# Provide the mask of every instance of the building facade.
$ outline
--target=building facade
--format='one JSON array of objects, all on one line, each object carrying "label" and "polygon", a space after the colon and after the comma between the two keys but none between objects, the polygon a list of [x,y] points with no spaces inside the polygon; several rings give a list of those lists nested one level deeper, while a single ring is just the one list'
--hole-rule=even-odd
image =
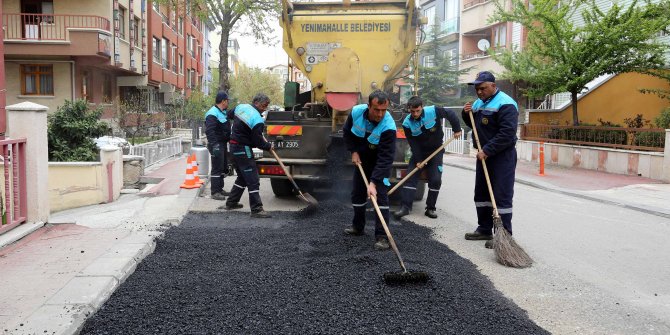
[{"label": "building facade", "polygon": [[205,71],[203,50],[204,42],[204,23],[191,16],[189,10],[156,5],[149,0],[102,0],[90,1],[68,0],[4,0],[3,5],[3,21],[5,28],[5,70],[7,82],[7,105],[29,100],[49,107],[49,111],[54,111],[67,100],[84,99],[95,105],[103,106],[103,119],[113,120],[118,112],[120,102],[134,93],[149,94],[151,102],[147,107],[149,111],[158,112],[167,104],[173,103],[175,97],[182,95],[188,96],[192,90],[200,86]]}]

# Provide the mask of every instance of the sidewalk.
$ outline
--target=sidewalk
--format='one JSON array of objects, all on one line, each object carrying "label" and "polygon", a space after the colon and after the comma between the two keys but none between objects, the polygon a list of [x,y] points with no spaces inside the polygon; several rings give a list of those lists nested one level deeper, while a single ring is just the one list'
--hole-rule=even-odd
[{"label": "sidewalk", "polygon": [[58,212],[51,215],[47,224],[14,243],[0,247],[0,271],[2,278],[0,290],[0,334],[76,334],[87,317],[98,309],[146,256],[153,252],[155,245],[154,239],[162,234],[169,226],[179,224],[198,194],[199,189],[179,189],[185,175],[186,161],[183,157],[165,163],[153,169],[147,176],[162,180],[144,192],[132,194],[124,194],[113,203],[95,205]]},{"label": "sidewalk", "polygon": [[[670,198],[670,185],[661,181],[642,177],[607,173],[590,170],[573,168],[574,169],[551,165],[545,165],[544,177],[539,175],[539,164],[518,160],[516,171],[516,182],[549,191],[560,193],[591,200],[615,205],[663,217],[670,218],[670,206],[668,202]],[[475,170],[476,158],[465,155],[450,154],[445,156],[444,164],[455,167],[471,170]]]}]

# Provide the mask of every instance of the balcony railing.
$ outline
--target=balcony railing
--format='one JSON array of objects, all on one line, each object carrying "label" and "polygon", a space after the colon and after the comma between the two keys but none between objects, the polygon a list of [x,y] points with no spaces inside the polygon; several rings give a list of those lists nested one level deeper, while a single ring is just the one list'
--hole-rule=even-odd
[{"label": "balcony railing", "polygon": [[479,4],[482,4],[487,2],[491,0],[471,0],[473,1],[468,1],[464,3],[463,8],[464,10],[475,6]]},{"label": "balcony railing", "polygon": [[110,31],[110,21],[103,17],[91,15],[71,15],[49,14],[30,14],[22,13],[20,14],[3,14],[3,20],[5,31],[5,40],[53,41],[66,41],[68,38],[68,29],[94,29]]},{"label": "balcony railing", "polygon": [[665,129],[637,128],[603,127],[597,126],[567,126],[532,124],[527,124],[522,127],[521,136],[523,140],[539,141],[568,144],[615,148],[616,149],[638,150],[664,152],[665,140]]}]

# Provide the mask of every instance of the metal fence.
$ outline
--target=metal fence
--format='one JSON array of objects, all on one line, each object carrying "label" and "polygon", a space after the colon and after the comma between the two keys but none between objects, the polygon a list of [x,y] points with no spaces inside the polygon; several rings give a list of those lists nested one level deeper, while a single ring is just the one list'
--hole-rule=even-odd
[{"label": "metal fence", "polygon": [[4,187],[1,191],[0,208],[1,223],[0,221],[0,235],[26,221],[27,215],[26,160],[26,138],[21,139],[6,139],[0,140],[1,162],[4,171],[2,177],[4,181]]},{"label": "metal fence", "polygon": [[[464,154],[466,150],[469,146],[469,142],[466,140],[466,136],[462,135],[459,139],[455,139],[445,148],[446,152],[460,154]],[[445,135],[444,142],[453,137],[453,131],[451,127],[444,127],[444,133]]]},{"label": "metal fence", "polygon": [[526,124],[522,126],[521,137],[524,140],[580,145],[615,148],[620,149],[652,151],[663,152],[665,145],[665,129],[639,128],[604,127],[588,126],[566,126],[535,124]]},{"label": "metal fence", "polygon": [[177,136],[155,141],[145,143],[133,146],[130,149],[130,155],[140,156],[144,157],[145,167],[147,167],[165,160],[169,158],[182,154],[181,137]]}]

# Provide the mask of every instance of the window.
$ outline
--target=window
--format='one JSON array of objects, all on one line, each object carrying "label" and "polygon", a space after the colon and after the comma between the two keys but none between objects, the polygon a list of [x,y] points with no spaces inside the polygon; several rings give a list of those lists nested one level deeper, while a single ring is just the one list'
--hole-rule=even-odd
[{"label": "window", "polygon": [[[53,3],[52,1],[42,1],[41,3],[42,11],[41,9],[42,14],[54,14]],[[45,16],[43,17],[44,23],[54,24],[54,17],[52,16]]]},{"label": "window", "polygon": [[118,17],[119,27],[119,36],[120,38],[125,40],[126,38],[126,18],[125,20],[126,9],[122,7],[119,7]]},{"label": "window", "polygon": [[170,24],[173,28],[173,30],[176,30],[176,26],[177,22],[176,17],[176,9],[172,9],[170,15],[171,13],[170,20]]},{"label": "window", "polygon": [[162,47],[162,62],[163,68],[169,69],[168,59],[169,59],[169,53],[168,47],[169,49],[170,44],[168,40],[164,38],[163,40]]},{"label": "window", "polygon": [[140,47],[141,46],[140,39],[140,31],[139,33],[140,27],[140,19],[137,17],[135,17],[133,21],[133,32],[134,44],[136,47]]},{"label": "window", "polygon": [[450,50],[445,50],[443,54],[444,59],[446,59],[449,63],[450,66],[454,66],[457,64],[457,60],[456,58],[457,56],[456,49],[448,49]]},{"label": "window", "polygon": [[192,47],[192,41],[191,36],[192,35],[188,34],[186,39],[187,45],[186,49],[191,53]]},{"label": "window", "polygon": [[102,90],[103,96],[103,103],[111,103],[112,101],[112,79],[111,75],[107,74],[103,74]]},{"label": "window", "polygon": [[434,67],[433,58],[434,58],[433,55],[427,55],[423,57],[423,67]]},{"label": "window", "polygon": [[159,4],[154,0],[153,2],[152,0],[153,8],[155,11],[160,13],[160,11]]},{"label": "window", "polygon": [[184,59],[183,55],[180,54],[179,57],[179,64],[178,66],[180,75],[181,74],[183,74],[183,72],[184,66],[183,68],[184,63]]},{"label": "window", "polygon": [[82,87],[81,94],[83,99],[85,100],[92,101],[92,93],[90,89],[90,85],[89,72],[87,71],[83,71],[82,76]]},{"label": "window", "polygon": [[20,65],[21,77],[21,88],[22,86],[21,95],[54,95],[53,74],[53,65],[37,64]]},{"label": "window", "polygon": [[424,16],[427,18],[428,22],[426,26],[429,27],[433,26],[435,24],[436,8],[437,7],[433,6],[424,10]]},{"label": "window", "polygon": [[177,73],[177,46],[176,44],[172,44],[171,54],[172,54],[171,60],[172,64],[172,71],[175,73]]},{"label": "window", "polygon": [[181,17],[178,18],[177,29],[178,33],[183,36],[183,18]]},{"label": "window", "polygon": [[198,84],[196,75],[197,75],[196,71],[192,69],[190,72],[191,74],[191,88],[195,88]]},{"label": "window", "polygon": [[494,35],[493,42],[493,47],[504,47],[506,44],[507,33],[506,30],[506,24],[502,24],[493,28]]},{"label": "window", "polygon": [[156,62],[160,63],[161,59],[161,53],[160,55],[161,47],[160,43],[161,44],[159,39],[155,37],[153,37],[153,49],[152,47],[153,55],[153,61]]},{"label": "window", "polygon": [[192,82],[191,72],[190,68],[187,72],[187,76],[186,80],[187,80],[186,86],[187,88],[191,88]]}]

